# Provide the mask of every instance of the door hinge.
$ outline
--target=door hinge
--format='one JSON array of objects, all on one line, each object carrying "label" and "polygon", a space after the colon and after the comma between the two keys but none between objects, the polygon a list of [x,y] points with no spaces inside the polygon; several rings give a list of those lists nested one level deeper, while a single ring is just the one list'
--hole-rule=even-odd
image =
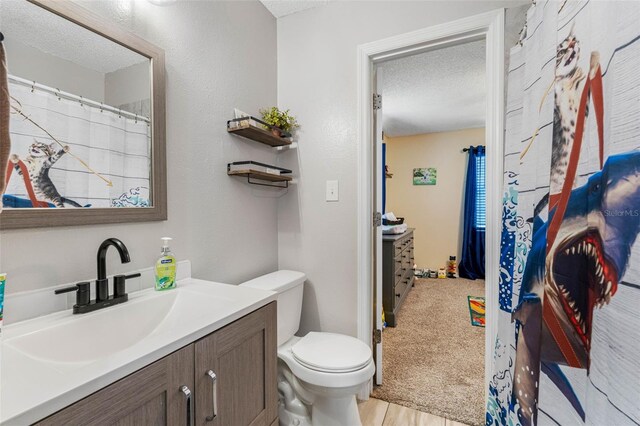
[{"label": "door hinge", "polygon": [[382,332],[380,329],[377,329],[373,330],[373,340],[374,344],[380,344],[382,339]]},{"label": "door hinge", "polygon": [[378,110],[382,108],[382,96],[379,94],[373,94],[373,111]]},{"label": "door hinge", "polygon": [[375,212],[373,215],[373,226],[376,227],[380,227],[382,224],[382,214],[379,212]]}]

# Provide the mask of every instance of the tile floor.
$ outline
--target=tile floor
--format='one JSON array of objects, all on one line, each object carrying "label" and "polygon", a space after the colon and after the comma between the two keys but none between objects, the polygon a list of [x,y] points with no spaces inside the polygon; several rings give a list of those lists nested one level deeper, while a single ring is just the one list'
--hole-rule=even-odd
[{"label": "tile floor", "polygon": [[402,406],[370,397],[369,401],[359,402],[358,406],[363,426],[465,426],[464,424]]}]

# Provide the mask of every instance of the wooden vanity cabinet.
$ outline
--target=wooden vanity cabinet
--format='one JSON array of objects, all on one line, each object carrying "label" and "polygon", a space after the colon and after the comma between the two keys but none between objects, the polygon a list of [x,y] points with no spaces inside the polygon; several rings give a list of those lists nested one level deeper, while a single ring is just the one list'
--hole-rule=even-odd
[{"label": "wooden vanity cabinet", "polygon": [[[199,340],[151,364],[38,422],[37,425],[116,425],[120,426],[157,425],[182,425],[269,426],[277,423],[277,349],[276,302],[272,302]],[[214,418],[214,378],[207,373],[211,370],[215,377],[216,416]],[[190,400],[185,393],[183,385],[190,391]]]},{"label": "wooden vanity cabinet", "polygon": [[186,425],[187,399],[180,389],[183,385],[194,390],[194,345],[189,345],[120,380],[39,422],[38,425],[103,425],[108,424],[124,426],[129,425]]},{"label": "wooden vanity cabinet", "polygon": [[[196,424],[216,426],[239,425],[270,426],[277,417],[277,352],[276,304],[273,303],[195,342]],[[216,374],[215,394],[217,401],[214,418],[214,381],[209,372]]]}]

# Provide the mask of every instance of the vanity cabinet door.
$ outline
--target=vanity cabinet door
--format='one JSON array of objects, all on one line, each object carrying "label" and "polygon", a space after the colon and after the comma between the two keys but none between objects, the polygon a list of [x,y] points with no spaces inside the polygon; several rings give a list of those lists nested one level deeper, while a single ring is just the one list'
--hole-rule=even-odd
[{"label": "vanity cabinet door", "polygon": [[[39,425],[117,425],[122,426],[153,425],[188,425],[189,409],[194,407],[194,345],[191,344],[97,392],[37,423]],[[181,390],[181,386],[187,386],[191,393],[190,408],[186,396]]]},{"label": "vanity cabinet door", "polygon": [[277,417],[277,356],[276,301],[230,324],[195,343],[196,419],[196,425],[223,426],[270,426]]}]

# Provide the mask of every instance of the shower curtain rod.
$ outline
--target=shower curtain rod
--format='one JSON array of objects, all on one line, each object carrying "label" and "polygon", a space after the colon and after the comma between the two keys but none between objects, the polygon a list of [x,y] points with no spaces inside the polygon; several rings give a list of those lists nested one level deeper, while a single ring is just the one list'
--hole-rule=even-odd
[{"label": "shower curtain rod", "polygon": [[118,114],[120,116],[138,121],[142,121],[150,124],[150,119],[149,118],[132,113],[95,101],[88,99],[41,84],[34,81],[30,81],[16,76],[8,75],[8,80],[11,82],[32,88],[32,91],[36,89],[53,94],[59,98],[78,102],[83,105],[87,105],[96,108]]}]

